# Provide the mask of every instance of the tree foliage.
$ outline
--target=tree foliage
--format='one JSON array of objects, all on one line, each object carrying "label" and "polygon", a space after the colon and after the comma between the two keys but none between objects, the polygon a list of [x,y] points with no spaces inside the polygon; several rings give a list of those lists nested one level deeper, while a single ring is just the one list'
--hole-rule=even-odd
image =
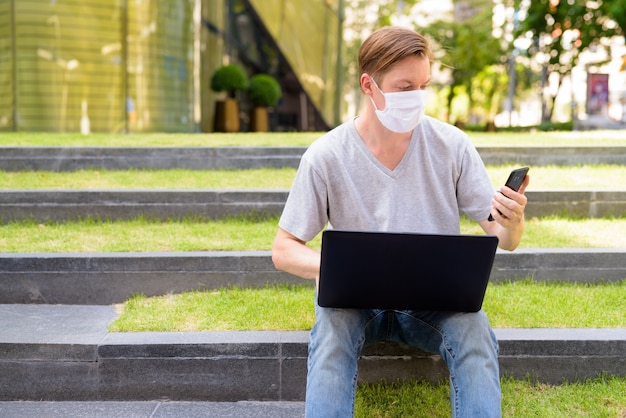
[{"label": "tree foliage", "polygon": [[525,38],[531,41],[531,45],[526,52],[533,60],[541,63],[548,74],[554,74],[557,81],[557,88],[552,91],[549,98],[550,102],[546,112],[543,116],[544,121],[551,120],[553,113],[555,100],[564,77],[570,74],[573,68],[578,64],[580,53],[589,48],[603,49],[609,47],[602,41],[619,33],[620,29],[614,17],[624,21],[626,14],[626,7],[622,1],[601,1],[535,0],[528,2],[515,0],[513,5],[518,11],[522,10],[526,16],[520,21],[515,33],[516,38]]},{"label": "tree foliage", "polygon": [[599,11],[605,15],[608,18],[614,21],[618,25],[617,32],[622,35],[626,35],[626,2],[622,1],[610,0],[600,0]]},{"label": "tree foliage", "polygon": [[[437,21],[422,30],[434,40],[437,47],[435,52],[437,59],[450,68],[451,74],[451,81],[447,98],[448,115],[451,115],[452,103],[460,87],[465,87],[469,100],[468,112],[471,112],[476,102],[480,98],[481,107],[488,109],[488,115],[492,117],[493,97],[488,97],[482,92],[475,94],[474,87],[481,85],[471,81],[488,67],[495,65],[503,65],[502,57],[506,55],[499,41],[492,35],[492,0],[478,0],[472,3],[475,12],[471,17],[461,20],[445,20]],[[493,88],[497,84],[496,89],[501,87],[501,78],[482,79]],[[492,67],[491,75],[503,72]],[[470,115],[465,116],[468,120]]]}]

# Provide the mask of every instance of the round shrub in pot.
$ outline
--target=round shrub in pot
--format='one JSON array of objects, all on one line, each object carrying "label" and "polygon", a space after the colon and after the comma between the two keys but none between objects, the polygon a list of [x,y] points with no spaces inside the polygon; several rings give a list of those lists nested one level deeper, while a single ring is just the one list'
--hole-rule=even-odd
[{"label": "round shrub in pot", "polygon": [[258,74],[251,77],[248,89],[248,95],[253,106],[250,117],[251,121],[250,125],[252,131],[269,131],[268,107],[275,107],[282,96],[282,90],[277,80],[273,77],[267,74]]},{"label": "round shrub in pot", "polygon": [[245,71],[239,66],[235,64],[229,64],[218,68],[214,73],[211,79],[210,84],[211,89],[216,92],[225,92],[227,96],[224,100],[218,100],[216,104],[214,125],[217,132],[236,132],[240,131],[239,104],[236,95],[237,92],[246,90],[249,84],[249,80]]}]

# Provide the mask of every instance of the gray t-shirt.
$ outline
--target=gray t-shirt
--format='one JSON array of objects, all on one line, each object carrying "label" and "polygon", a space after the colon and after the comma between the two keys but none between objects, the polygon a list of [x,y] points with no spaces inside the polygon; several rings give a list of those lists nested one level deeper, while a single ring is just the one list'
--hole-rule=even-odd
[{"label": "gray t-shirt", "polygon": [[303,241],[309,241],[326,227],[338,229],[374,231],[455,234],[460,232],[460,213],[464,213],[471,219],[484,220],[488,217],[494,190],[481,159],[466,134],[455,127],[424,115],[419,126],[415,129],[404,157],[394,170],[390,170],[374,157],[358,134],[353,120],[344,123],[315,141],[304,154],[279,223],[280,227]]}]

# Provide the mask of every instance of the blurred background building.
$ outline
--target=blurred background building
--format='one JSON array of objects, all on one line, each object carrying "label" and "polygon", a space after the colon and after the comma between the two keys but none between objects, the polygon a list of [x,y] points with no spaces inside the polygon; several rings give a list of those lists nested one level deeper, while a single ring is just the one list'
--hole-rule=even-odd
[{"label": "blurred background building", "polygon": [[[469,129],[494,129],[518,127],[569,128],[623,127],[626,122],[626,8],[622,3],[605,0],[574,2],[559,0],[540,2],[501,0],[0,0],[0,132],[213,132],[215,125],[216,103],[226,95],[211,90],[211,77],[223,65],[238,64],[248,76],[267,73],[278,81],[282,91],[280,102],[269,111],[269,131],[324,131],[358,114],[363,103],[355,57],[362,40],[378,27],[391,24],[413,28],[434,39],[433,91],[426,110],[430,115]],[[250,95],[239,90],[238,131],[252,131]]]},{"label": "blurred background building", "polygon": [[[283,91],[281,101],[271,113],[271,129],[277,131],[304,130],[324,130],[338,122],[338,91],[341,6],[341,0],[152,0],[0,0],[0,131],[95,132],[212,132],[217,94],[210,89],[210,79],[213,72],[223,64],[234,63],[241,65],[249,75],[267,73],[278,79]],[[247,110],[242,100],[242,130],[246,130]]]}]

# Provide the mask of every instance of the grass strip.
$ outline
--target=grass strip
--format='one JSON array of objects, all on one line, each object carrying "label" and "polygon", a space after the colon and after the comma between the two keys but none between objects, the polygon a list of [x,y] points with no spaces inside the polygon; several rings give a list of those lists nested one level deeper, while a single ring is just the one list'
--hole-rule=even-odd
[{"label": "grass strip", "polygon": [[[89,169],[72,172],[33,171],[15,172],[0,172],[0,188],[5,189],[123,189],[131,188],[136,189],[290,189],[297,169],[291,168],[263,168],[243,170],[186,170],[182,169],[162,170],[135,169],[125,170],[105,170]],[[622,165],[597,165],[553,166],[531,167],[531,190],[546,189],[607,189],[626,184],[626,171]],[[487,170],[494,186],[504,184],[509,172],[517,166],[509,165],[488,166]]]},{"label": "grass strip", "polygon": [[[182,133],[155,133],[122,135],[118,134],[95,134],[84,135],[77,133],[3,133],[0,137],[0,146],[77,146],[86,147],[90,146],[107,147],[194,147],[243,146],[307,146],[324,133],[320,132],[251,133],[208,133],[204,134]],[[466,132],[475,145],[495,146],[595,146],[624,145],[624,130],[598,130],[594,131],[526,132],[506,132],[498,133]]]},{"label": "grass strip", "polygon": [[40,223],[33,220],[27,220],[12,222],[0,226],[0,251],[5,252],[146,252],[193,251],[227,251],[266,250],[271,248],[273,238],[276,233],[278,216],[249,215],[228,217],[216,220],[188,219],[164,221],[142,217],[129,220],[115,221],[91,218],[73,222],[52,222]]},{"label": "grass strip", "polygon": [[536,282],[531,280],[493,284],[488,286],[483,308],[488,315],[494,327],[505,328],[590,328],[623,327],[626,323],[626,278],[620,282],[591,284],[566,282]]},{"label": "grass strip", "polygon": [[[270,250],[277,228],[278,216],[251,215],[225,218],[217,220],[189,219],[164,221],[145,218],[115,221],[95,219],[67,222],[48,222],[42,223],[31,220],[13,221],[0,225],[0,251],[5,252],[147,252],[186,251],[237,251]],[[616,218],[571,219],[566,217],[553,216],[542,218],[534,218],[526,220],[526,231],[519,248],[626,248],[626,217]],[[469,234],[483,234],[481,228],[474,222],[462,220],[462,232]],[[310,242],[312,248],[320,248],[320,235]]]},{"label": "grass strip", "polygon": [[208,133],[204,134],[192,133],[157,133],[115,134],[97,133],[86,135],[78,133],[9,133],[0,135],[0,146],[84,147],[213,147],[236,146],[307,146],[324,133],[316,132],[290,132],[286,133]]},{"label": "grass strip", "polygon": [[[559,385],[551,385],[524,380],[501,379],[503,417],[537,417],[548,418],[607,417],[622,418],[626,416],[626,377],[601,377],[577,383],[566,383]],[[355,418],[400,418],[409,417],[422,418],[451,417],[451,410],[449,399],[449,385],[418,382],[404,382],[389,384],[367,384],[358,386],[355,410]]]},{"label": "grass strip", "polygon": [[0,171],[0,184],[2,189],[15,190],[22,189],[26,190],[49,189],[82,189],[86,190],[105,189],[290,189],[297,170],[290,168],[262,168],[245,170],[190,170],[182,169],[160,170],[139,169],[119,170],[108,170],[88,169],[71,172],[34,171],[11,172]]},{"label": "grass strip", "polygon": [[113,332],[139,332],[154,331],[158,332],[181,331],[223,331],[260,330],[306,330],[311,328],[314,320],[314,291],[310,285],[303,284],[290,286],[284,285],[269,286],[259,289],[233,287],[210,291],[194,291],[149,298],[141,294],[132,296],[123,304],[118,306],[121,315],[110,325],[109,330]]},{"label": "grass strip", "polygon": [[[135,295],[119,306],[120,316],[109,326],[111,332],[181,331],[310,330],[314,322],[314,291],[311,283],[305,282],[300,285],[269,285],[263,288],[246,288],[232,287],[208,291],[194,291],[155,297],[147,297],[141,294]],[[622,327],[626,322],[626,280],[614,283],[587,284],[563,282],[535,282],[531,280],[489,284],[483,307],[494,328],[595,328]]]}]

